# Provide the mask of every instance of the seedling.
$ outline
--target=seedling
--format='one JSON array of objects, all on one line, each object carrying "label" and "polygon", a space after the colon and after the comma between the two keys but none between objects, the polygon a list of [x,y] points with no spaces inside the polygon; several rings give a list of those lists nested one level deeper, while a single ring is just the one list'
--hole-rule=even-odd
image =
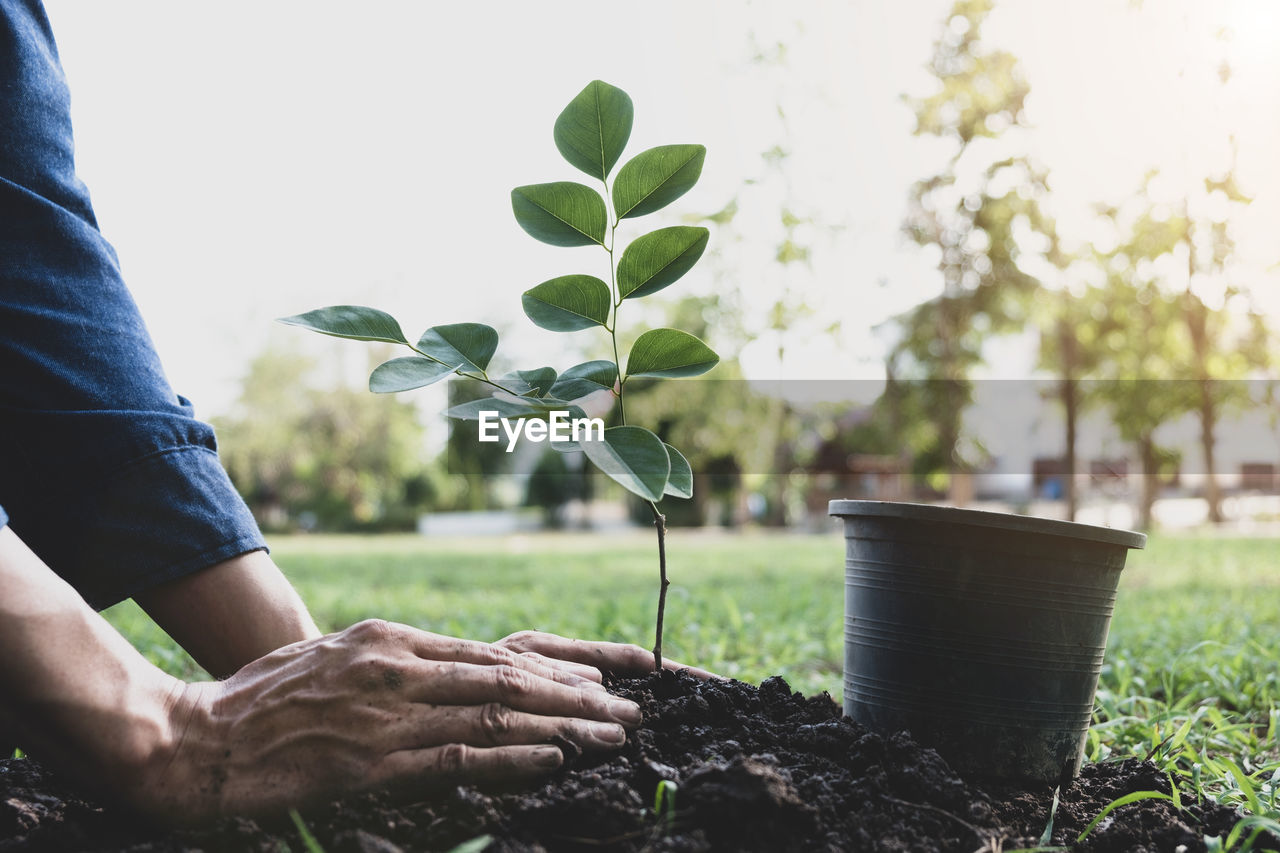
[{"label": "seedling", "polygon": [[[493,379],[487,371],[499,340],[494,328],[477,322],[432,326],[412,345],[395,318],[377,309],[347,305],[328,307],[285,318],[281,322],[348,339],[390,342],[408,347],[413,354],[379,364],[370,377],[370,390],[383,393],[413,390],[456,374],[492,387],[493,395],[451,407],[447,416],[481,425],[477,437],[497,441],[496,420],[551,423],[523,429],[526,438],[545,437],[557,451],[582,450],[595,467],[649,504],[657,531],[660,583],[653,654],[656,669],[661,669],[663,625],[668,581],[665,548],[665,518],[656,505],[665,496],[692,497],[692,470],[683,455],[648,429],[626,423],[625,392],[630,379],[690,377],[706,373],[720,358],[696,336],[670,327],[643,331],[631,345],[624,368],[620,353],[618,316],[623,303],[662,291],[686,274],[702,256],[710,236],[706,227],[668,226],[637,236],[620,253],[617,233],[620,223],[661,210],[689,190],[700,176],[706,148],[692,144],[664,145],[640,152],[613,173],[631,134],[633,103],[624,91],[598,80],[587,85],[556,118],[552,139],[567,162],[600,183],[603,193],[581,183],[565,181],[520,186],[510,193],[517,223],[535,239],[560,247],[596,246],[607,254],[608,281],[586,273],[567,274],[536,285],[522,294],[523,311],[537,326],[564,334],[597,327],[608,333],[614,358],[580,363],[558,373],[550,367],[516,371]],[[589,423],[557,441],[555,424],[589,420],[579,402],[603,393],[616,397],[619,425],[597,430]],[[513,442],[518,428],[504,429]]]},{"label": "seedling", "polygon": [[676,797],[678,786],[673,780],[660,780],[656,786],[652,810],[655,817],[665,826],[669,829],[673,826],[676,818]]},{"label": "seedling", "polygon": [[299,813],[295,809],[290,809],[288,813],[298,833],[306,853],[327,853],[307,826]]}]

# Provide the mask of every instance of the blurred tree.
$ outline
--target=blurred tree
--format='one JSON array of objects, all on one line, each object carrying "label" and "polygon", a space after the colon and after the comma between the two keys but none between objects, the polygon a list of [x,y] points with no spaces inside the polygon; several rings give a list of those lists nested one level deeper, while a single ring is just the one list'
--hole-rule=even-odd
[{"label": "blurred tree", "polygon": [[[451,509],[462,511],[480,511],[504,504],[498,496],[498,485],[510,478],[515,453],[507,453],[505,435],[497,442],[481,442],[477,440],[477,422],[451,419],[448,424],[449,433],[446,446],[446,470],[454,490],[454,498]],[[449,406],[484,398],[492,393],[492,388],[474,380],[456,377],[448,381]]]},{"label": "blurred tree", "polygon": [[1231,269],[1235,247],[1230,225],[1234,212],[1253,201],[1237,186],[1234,161],[1222,175],[1204,180],[1204,194],[1198,199],[1184,198],[1182,216],[1185,226],[1179,241],[1186,251],[1187,281],[1181,296],[1182,314],[1191,342],[1191,359],[1186,373],[1196,384],[1201,449],[1205,468],[1205,494],[1210,522],[1219,524],[1223,519],[1215,461],[1216,428],[1225,411],[1248,404],[1248,392],[1240,382],[1252,370],[1264,368],[1268,363],[1266,323],[1246,290],[1232,282]]},{"label": "blurred tree", "polygon": [[530,474],[526,485],[525,504],[540,508],[543,512],[543,525],[556,530],[565,524],[564,511],[566,507],[572,500],[589,501],[592,495],[591,480],[594,469],[585,463],[585,455],[579,452],[570,454],[551,449],[542,452]]},{"label": "blurred tree", "polygon": [[1107,345],[1101,361],[1102,380],[1092,385],[1092,391],[1108,409],[1121,438],[1136,445],[1141,486],[1138,498],[1138,529],[1146,530],[1152,527],[1153,507],[1163,480],[1173,472],[1180,455],[1156,442],[1156,431],[1161,425],[1191,411],[1194,401],[1189,384],[1170,379],[1185,353],[1185,340],[1169,333],[1178,321],[1178,304],[1151,282],[1137,282],[1122,272],[1112,278],[1104,296],[1116,329],[1102,336]]},{"label": "blurred tree", "polygon": [[1149,525],[1159,472],[1149,467],[1162,457],[1151,436],[1160,423],[1190,412],[1197,416],[1209,521],[1222,521],[1215,460],[1216,430],[1224,415],[1250,404],[1249,390],[1242,380],[1268,363],[1267,327],[1249,292],[1232,284],[1234,242],[1229,229],[1233,211],[1248,202],[1229,169],[1224,175],[1204,181],[1204,193],[1185,197],[1177,207],[1156,202],[1151,191],[1159,173],[1149,172],[1138,192],[1122,205],[1099,210],[1120,237],[1112,251],[1096,253],[1095,259],[1107,282],[1078,308],[1092,317],[1073,316],[1077,351],[1084,363],[1108,380],[1099,389],[1123,434],[1137,444],[1145,477],[1138,512],[1142,525]]},{"label": "blurred tree", "polygon": [[[733,261],[721,267],[728,270],[744,255],[741,244],[746,240],[771,250],[772,256],[751,271],[753,277],[768,284],[760,290],[774,295],[771,300],[746,306],[736,298],[739,288],[732,286],[721,291],[717,312],[716,339],[733,338],[736,345],[721,346],[720,352],[737,352],[749,341],[769,341],[780,370],[792,341],[811,338],[815,334],[834,334],[839,324],[820,323],[814,307],[812,254],[819,236],[833,233],[840,228],[822,222],[818,210],[807,205],[794,186],[791,169],[795,144],[788,109],[798,77],[791,72],[790,47],[783,39],[764,43],[754,31],[750,34],[749,72],[758,75],[761,88],[771,87],[776,142],[760,153],[760,172],[744,180],[740,194],[765,199],[747,206],[758,210],[768,204],[770,228],[764,233],[747,235],[731,227],[739,211],[739,198],[703,219],[721,226],[716,242],[733,247]],[[759,520],[768,526],[784,526],[789,522],[787,506],[797,503],[792,476],[798,422],[792,405],[780,395],[748,395],[749,399],[737,405],[726,397],[713,402],[738,411],[752,410],[755,421],[749,447],[725,448],[715,467],[728,471],[749,471],[759,474],[756,484],[765,497],[765,509]],[[734,496],[723,489],[712,497],[722,504],[733,502]],[[714,481],[721,485],[741,482],[741,477],[724,475]],[[793,36],[802,42],[805,27],[797,20]],[[724,263],[725,249],[712,249],[712,258]],[[723,362],[716,376],[725,375]],[[759,451],[768,451],[768,458],[760,458]],[[704,455],[704,471],[711,457]]]},{"label": "blurred tree", "polygon": [[1109,409],[1112,421],[1123,439],[1136,445],[1142,485],[1138,499],[1138,527],[1145,530],[1152,526],[1152,511],[1162,478],[1177,455],[1156,443],[1156,431],[1161,425],[1194,410],[1194,400],[1190,384],[1177,381],[1192,349],[1180,321],[1180,302],[1161,281],[1172,267],[1172,254],[1187,230],[1186,220],[1151,202],[1149,191],[1155,172],[1149,174],[1141,189],[1123,208],[1103,207],[1098,213],[1111,224],[1119,238],[1110,251],[1095,251],[1095,261],[1106,277],[1104,285],[1090,294],[1098,299],[1097,307],[1076,316],[1076,341],[1084,361],[1096,369],[1099,380],[1091,391]]},{"label": "blurred tree", "polygon": [[1081,417],[1096,396],[1089,393],[1088,379],[1097,376],[1104,350],[1101,343],[1116,327],[1114,319],[1107,311],[1103,291],[1096,286],[1086,285],[1079,288],[1062,287],[1054,296],[1039,303],[1037,311],[1037,324],[1041,330],[1039,367],[1057,374],[1053,394],[1063,406],[1064,425],[1063,490],[1067,520],[1075,520],[1079,505],[1077,446],[1078,426]]},{"label": "blurred tree", "polygon": [[[436,489],[423,458],[423,431],[412,403],[390,395],[371,395],[367,389],[344,386],[323,389],[315,384],[316,360],[275,344],[252,360],[233,414],[215,420],[222,458],[232,479],[261,524],[267,527],[313,526],[333,530],[370,529],[412,529],[419,511],[430,503]],[[376,354],[372,366],[386,355]]]},{"label": "blurred tree", "polygon": [[984,343],[990,336],[1019,329],[1026,320],[1030,298],[1040,285],[1018,262],[1025,252],[1050,255],[1057,251],[1053,224],[1041,211],[1038,199],[1046,192],[1046,173],[1023,155],[993,157],[1001,148],[994,141],[1025,122],[1021,107],[1030,89],[1013,54],[985,46],[980,31],[993,6],[992,0],[957,0],[945,21],[929,67],[938,82],[937,91],[923,98],[907,98],[917,117],[916,135],[931,135],[953,140],[958,147],[941,171],[912,185],[904,231],[917,245],[936,249],[942,282],[941,293],[896,319],[901,335],[888,361],[900,395],[913,394],[922,398],[914,406],[900,398],[894,405],[924,410],[937,427],[923,456],[934,461],[929,474],[935,483],[947,481],[953,503],[965,503],[972,458],[961,449],[963,415],[973,398],[971,371],[981,362]]},{"label": "blurred tree", "polygon": [[[628,412],[634,410],[638,419],[657,425],[655,432],[665,441],[682,449],[695,475],[694,497],[686,502],[672,497],[664,498],[663,509],[672,524],[702,524],[708,519],[710,502],[718,505],[717,522],[733,521],[732,509],[737,500],[742,472],[769,474],[764,482],[770,486],[785,487],[787,470],[777,470],[778,446],[791,441],[799,428],[795,418],[774,420],[781,399],[755,390],[743,377],[736,358],[723,358],[712,378],[697,378],[678,383],[647,382],[639,378],[629,385]],[[687,297],[671,307],[671,324],[696,334],[718,334],[720,315],[716,297]]]}]

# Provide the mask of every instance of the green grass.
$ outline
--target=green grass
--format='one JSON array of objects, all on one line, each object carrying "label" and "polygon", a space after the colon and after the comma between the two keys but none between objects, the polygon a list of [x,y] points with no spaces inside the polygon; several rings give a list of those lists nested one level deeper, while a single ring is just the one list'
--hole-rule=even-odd
[{"label": "green grass", "polygon": [[[1088,749],[1091,760],[1130,755],[1150,756],[1198,795],[1244,806],[1261,820],[1280,821],[1280,540],[1203,536],[1154,536],[1145,551],[1133,553],[1122,579]],[[651,644],[656,572],[653,533],[637,531],[616,535],[553,534],[470,539],[403,537],[296,537],[275,540],[273,554],[310,605],[322,629],[333,630],[374,615],[442,633],[491,640],[527,627],[588,638]],[[674,531],[669,542],[671,579],[665,648],[669,656],[753,682],[778,673],[806,694],[826,690],[838,699],[841,678],[843,541],[834,527],[827,536]],[[192,676],[199,670],[131,604],[113,608],[107,616],[156,663],[177,675]],[[1223,849],[1244,850],[1253,827],[1245,827],[1235,839],[1223,839]]]},{"label": "green grass", "polygon": [[1257,826],[1280,832],[1280,540],[1200,536],[1153,537],[1146,551],[1134,554],[1123,578],[1112,626],[1088,750],[1093,761],[1114,756],[1150,757],[1196,795],[1247,809],[1257,819],[1222,841],[1222,850],[1248,850],[1261,839],[1251,838]]},{"label": "green grass", "polygon": [[[640,531],[605,537],[559,534],[479,539],[425,539],[414,536],[281,538],[273,543],[273,556],[304,597],[323,630],[335,630],[374,616],[450,635],[493,641],[519,629],[534,628],[564,635],[651,645],[658,578],[653,534]],[[726,675],[756,681],[781,672],[801,691],[837,691],[840,686],[843,542],[838,535],[791,537],[683,533],[673,532],[669,546],[671,583],[664,653],[673,659],[706,665]],[[199,672],[131,603],[111,609],[107,616],[156,663],[174,674],[189,676]]]}]

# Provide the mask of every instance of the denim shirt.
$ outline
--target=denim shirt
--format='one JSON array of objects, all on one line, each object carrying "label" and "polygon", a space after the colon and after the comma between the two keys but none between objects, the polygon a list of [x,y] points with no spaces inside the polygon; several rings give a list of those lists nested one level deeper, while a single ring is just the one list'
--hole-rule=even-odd
[{"label": "denim shirt", "polygon": [[194,417],[191,404],[171,390],[142,319],[122,279],[115,252],[99,231],[88,192],[75,174],[68,91],[46,15],[39,0],[0,0],[0,527],[6,524],[95,607],[102,608],[160,583],[265,546],[255,522],[219,464],[213,429]]}]

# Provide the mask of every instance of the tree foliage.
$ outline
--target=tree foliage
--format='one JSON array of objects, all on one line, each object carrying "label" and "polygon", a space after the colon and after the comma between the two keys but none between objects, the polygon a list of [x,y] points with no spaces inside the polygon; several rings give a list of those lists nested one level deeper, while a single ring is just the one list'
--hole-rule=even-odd
[{"label": "tree foliage", "polygon": [[[939,293],[897,319],[900,337],[889,359],[894,379],[926,381],[904,383],[899,390],[922,397],[917,403],[899,402],[904,406],[929,412],[937,427],[919,455],[936,460],[935,475],[967,469],[976,460],[963,458],[960,444],[963,413],[972,401],[971,371],[983,361],[983,345],[993,335],[1017,330],[1026,322],[1031,295],[1039,288],[1038,280],[1023,270],[1021,255],[1033,251],[1055,258],[1058,241],[1052,221],[1042,213],[1038,199],[1048,190],[1046,172],[1022,154],[995,156],[995,141],[1024,122],[1022,105],[1030,89],[1013,54],[987,47],[981,37],[982,27],[992,7],[990,0],[956,1],[936,43],[930,68],[937,80],[937,90],[926,97],[908,99],[917,119],[916,134],[942,137],[956,142],[956,150],[941,170],[913,184],[903,230],[912,241],[935,252],[940,280]],[[1039,235],[1038,245],[1024,247],[1021,236]]]},{"label": "tree foliage", "polygon": [[[1164,423],[1192,412],[1201,423],[1200,444],[1210,520],[1221,520],[1215,470],[1216,427],[1224,414],[1248,404],[1248,390],[1241,380],[1267,364],[1266,328],[1248,293],[1230,280],[1233,245],[1227,216],[1196,218],[1190,197],[1175,207],[1153,200],[1152,186],[1159,176],[1152,171],[1135,194],[1122,205],[1099,211],[1119,236],[1116,245],[1107,252],[1094,251],[1093,259],[1106,284],[1087,290],[1072,320],[1081,366],[1104,380],[1095,387],[1094,396],[1106,405],[1120,434],[1137,447],[1144,483],[1139,502],[1139,525],[1150,526],[1152,506],[1163,470],[1176,460],[1170,450],[1157,445],[1156,430]],[[1229,170],[1224,176],[1203,182],[1207,193],[1221,192],[1230,206],[1248,203]]]},{"label": "tree foliage", "polygon": [[315,527],[328,530],[412,528],[418,512],[427,505],[435,488],[424,459],[424,432],[413,405],[389,396],[370,397],[364,389],[347,386],[322,387],[316,383],[316,359],[277,345],[270,347],[251,361],[233,414],[215,420],[222,458],[232,479],[261,524],[268,527]]}]

